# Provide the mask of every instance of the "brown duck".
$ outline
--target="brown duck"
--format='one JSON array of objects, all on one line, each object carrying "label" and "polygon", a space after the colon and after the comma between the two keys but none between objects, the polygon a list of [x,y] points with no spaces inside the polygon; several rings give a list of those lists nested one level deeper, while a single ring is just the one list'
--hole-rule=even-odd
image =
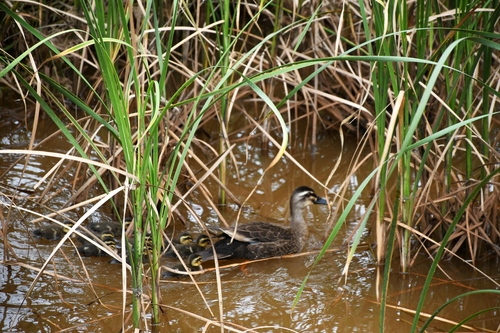
[{"label": "brown duck", "polygon": [[305,244],[308,234],[308,227],[303,215],[306,207],[312,204],[317,204],[326,205],[327,201],[323,198],[317,196],[311,188],[302,185],[293,191],[290,200],[291,221],[289,226],[283,226],[262,222],[254,222],[238,225],[236,228],[232,227],[227,228],[223,227],[215,228],[221,233],[217,236],[222,237],[212,247],[198,253],[202,256],[203,261],[212,260],[214,257],[213,247],[218,259],[241,258],[251,260],[286,255],[300,252]]}]

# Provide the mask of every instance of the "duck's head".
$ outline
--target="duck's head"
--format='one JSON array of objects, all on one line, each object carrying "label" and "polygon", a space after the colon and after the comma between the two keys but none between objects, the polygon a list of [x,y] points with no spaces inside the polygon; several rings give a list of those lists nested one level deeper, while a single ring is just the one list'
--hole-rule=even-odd
[{"label": "duck's head", "polygon": [[203,234],[200,234],[202,235],[199,235],[196,241],[197,245],[204,248],[211,244],[210,239],[207,235]]},{"label": "duck's head", "polygon": [[191,254],[188,259],[189,264],[193,267],[197,267],[201,266],[203,259],[202,261],[202,256],[199,254]]},{"label": "duck's head", "polygon": [[144,242],[143,255],[146,255],[144,256],[151,254],[153,251],[154,245],[153,247],[153,242],[152,238],[150,234],[147,234],[144,239]]},{"label": "duck's head", "polygon": [[187,232],[184,232],[179,235],[179,243],[182,244],[188,244],[194,241],[191,235]]},{"label": "duck's head", "polygon": [[295,189],[291,197],[290,202],[291,207],[303,208],[312,204],[317,204],[326,205],[327,201],[323,198],[322,198],[315,194],[314,190],[306,186],[301,186]]},{"label": "duck's head", "polygon": [[64,233],[68,233],[68,232],[74,225],[75,224],[71,221],[67,220],[62,223],[66,226],[63,229]]},{"label": "duck's head", "polygon": [[128,230],[129,226],[132,224],[133,220],[132,218],[128,217],[126,217],[123,221],[125,225],[125,230]]},{"label": "duck's head", "polygon": [[107,241],[114,240],[114,234],[111,232],[103,232],[100,237],[102,241],[106,243]]},{"label": "duck's head", "polygon": [[111,232],[103,232],[100,237],[103,242],[109,247],[114,250],[116,249],[116,244],[114,234]]}]

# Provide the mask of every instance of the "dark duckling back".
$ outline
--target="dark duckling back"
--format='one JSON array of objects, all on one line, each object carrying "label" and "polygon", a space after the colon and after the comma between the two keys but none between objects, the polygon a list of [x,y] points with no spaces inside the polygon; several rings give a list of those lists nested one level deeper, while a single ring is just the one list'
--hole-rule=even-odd
[{"label": "dark duckling back", "polygon": [[69,230],[74,224],[73,222],[69,221],[64,221],[65,227],[56,224],[43,226],[32,231],[33,236],[49,240],[58,240],[62,238]]}]

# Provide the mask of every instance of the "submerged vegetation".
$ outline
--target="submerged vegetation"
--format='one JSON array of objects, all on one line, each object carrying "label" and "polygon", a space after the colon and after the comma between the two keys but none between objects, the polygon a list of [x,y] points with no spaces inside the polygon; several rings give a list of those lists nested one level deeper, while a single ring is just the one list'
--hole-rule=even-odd
[{"label": "submerged vegetation", "polygon": [[[123,286],[130,276],[133,291],[140,291],[149,282],[151,298],[146,301],[141,292],[132,292],[133,326],[144,327],[144,312],[151,312],[153,324],[161,321],[161,300],[158,289],[160,276],[159,256],[172,237],[164,232],[181,206],[197,188],[217,211],[216,201],[241,203],[228,189],[226,172],[234,142],[242,140],[234,135],[244,128],[249,138],[259,136],[263,148],[275,147],[277,151],[266,172],[284,156],[292,140],[307,140],[313,151],[320,131],[338,131],[343,139],[345,134],[356,135],[360,144],[346,179],[366,163],[373,164],[373,172],[362,182],[351,197],[345,197],[349,183],[340,184],[333,201],[337,213],[330,215],[330,233],[316,263],[330,246],[362,192],[371,191],[373,200],[349,241],[349,255],[343,273],[347,275],[351,257],[362,240],[363,231],[370,228],[375,261],[384,264],[381,279],[381,310],[380,331],[384,331],[384,311],[391,268],[398,257],[401,271],[408,271],[420,252],[434,258],[411,329],[425,329],[433,317],[420,328],[419,318],[433,274],[442,257],[457,256],[475,262],[491,253],[500,257],[499,164],[500,7],[497,1],[469,2],[393,1],[306,2],[164,1],[85,1],[48,1],[43,4],[19,1],[0,2],[2,26],[0,30],[1,92],[13,91],[22,99],[31,136],[27,151],[7,150],[1,154],[24,154],[23,164],[34,153],[59,158],[61,163],[43,178],[47,185],[35,201],[41,204],[49,197],[59,195],[59,179],[73,173],[68,204],[52,209],[61,215],[83,205],[92,207],[73,225],[60,245],[74,232],[82,232],[85,219],[102,205],[111,203],[121,221],[133,216],[133,222],[128,231],[122,223],[120,253],[111,253],[117,259],[129,257],[131,275],[123,274]],[[73,147],[66,155],[39,150],[37,121],[48,116]],[[203,182],[209,177],[219,185],[219,199],[211,199]],[[293,136],[301,119],[307,119],[308,138]],[[220,137],[209,137],[203,128],[216,119]],[[13,256],[4,229],[4,257]],[[15,206],[15,199],[2,201],[4,211]],[[311,176],[311,180],[332,189],[331,177],[322,183]],[[88,197],[92,188],[99,187],[102,196]],[[38,273],[32,287],[46,266],[50,257]],[[87,240],[104,248],[102,241]],[[339,162],[332,166],[331,175],[338,169]],[[237,131],[231,120],[238,119]]]}]

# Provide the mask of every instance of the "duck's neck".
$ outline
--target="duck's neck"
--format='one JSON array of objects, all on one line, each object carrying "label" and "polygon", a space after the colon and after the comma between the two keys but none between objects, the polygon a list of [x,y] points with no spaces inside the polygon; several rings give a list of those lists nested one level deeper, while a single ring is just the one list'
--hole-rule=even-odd
[{"label": "duck's neck", "polygon": [[307,236],[308,234],[308,229],[307,224],[304,218],[304,209],[291,206],[290,208],[291,212],[291,215],[290,228],[294,230],[300,235]]}]

